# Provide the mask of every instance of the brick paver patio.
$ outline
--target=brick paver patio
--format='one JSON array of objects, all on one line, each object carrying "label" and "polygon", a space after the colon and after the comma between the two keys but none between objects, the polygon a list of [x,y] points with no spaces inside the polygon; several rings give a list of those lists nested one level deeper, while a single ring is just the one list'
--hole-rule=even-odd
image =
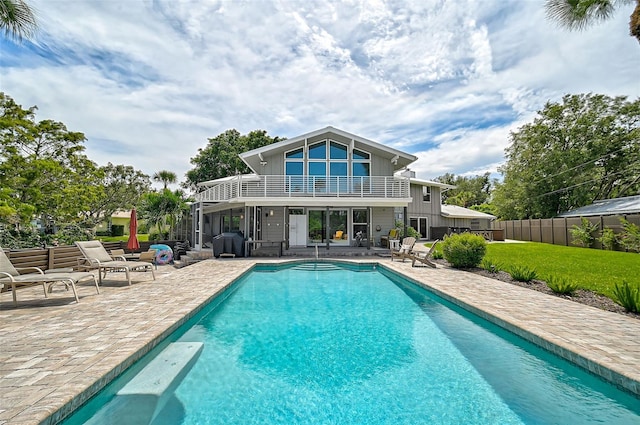
[{"label": "brick paver patio", "polygon": [[[146,273],[134,273],[132,286],[108,276],[99,295],[88,285],[78,285],[80,303],[76,305],[71,294],[60,287],[46,300],[40,288],[18,290],[18,307],[13,307],[10,293],[0,294],[0,424],[51,424],[59,421],[154,346],[235,279],[252,267],[257,261],[240,259],[205,260],[182,269],[162,266],[155,282]],[[412,268],[410,263],[392,262],[388,259],[360,259],[355,261],[368,262],[375,261],[429,288],[438,294],[592,371],[638,395],[640,391],[640,320],[604,311],[476,275],[446,268]]]}]

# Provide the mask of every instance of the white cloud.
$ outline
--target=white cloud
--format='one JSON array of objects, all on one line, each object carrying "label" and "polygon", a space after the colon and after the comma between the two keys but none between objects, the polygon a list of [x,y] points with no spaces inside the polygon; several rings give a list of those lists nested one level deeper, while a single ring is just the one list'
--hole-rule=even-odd
[{"label": "white cloud", "polygon": [[189,159],[213,137],[232,127],[243,133],[262,128],[274,136],[290,137],[330,125],[420,156],[413,168],[425,179],[449,172],[459,174],[492,171],[502,162],[509,132],[528,121],[548,101],[558,101],[566,93],[592,92],[640,97],[640,51],[636,41],[627,35],[627,21],[632,9],[619,11],[610,21],[580,33],[568,33],[545,20],[542,2],[484,0],[383,2],[352,0],[338,3],[330,1],[292,2],[164,1],[120,0],[93,2],[33,0],[41,23],[40,51],[1,43],[4,66],[0,64],[1,89],[25,107],[38,105],[37,118],[64,122],[70,130],[86,133],[88,156],[98,163],[125,163],[150,174],[165,168],[182,177],[190,167]]}]

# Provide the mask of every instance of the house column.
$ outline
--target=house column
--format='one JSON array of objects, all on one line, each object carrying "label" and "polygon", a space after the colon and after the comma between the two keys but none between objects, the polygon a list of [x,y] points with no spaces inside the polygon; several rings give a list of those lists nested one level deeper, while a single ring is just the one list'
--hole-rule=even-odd
[{"label": "house column", "polygon": [[367,239],[367,250],[370,250],[371,246],[371,241],[373,237],[372,228],[371,229],[372,221],[372,212],[371,207],[367,207],[367,234],[368,232]]},{"label": "house column", "polygon": [[330,211],[328,206],[327,205],[325,212],[325,233],[326,245],[326,249],[329,250],[330,246],[330,231],[331,233],[330,226]]},{"label": "house column", "polygon": [[406,205],[403,209],[403,220],[404,226],[403,233],[404,237],[407,237],[408,218],[408,209]]}]

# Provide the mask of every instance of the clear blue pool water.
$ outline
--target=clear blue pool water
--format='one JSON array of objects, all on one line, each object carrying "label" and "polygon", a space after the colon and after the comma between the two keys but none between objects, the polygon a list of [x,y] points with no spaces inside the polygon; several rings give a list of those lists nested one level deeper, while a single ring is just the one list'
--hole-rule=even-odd
[{"label": "clear blue pool water", "polygon": [[[326,271],[289,267],[275,272],[273,268],[260,268],[244,277],[213,306],[203,312],[177,333],[172,340],[204,342],[202,355],[153,424],[556,424],[640,424],[640,400],[608,384],[565,361],[479,318],[444,301],[387,270],[352,267]],[[126,376],[112,384],[66,423],[85,423],[92,414],[108,404],[111,396],[124,382]]]}]

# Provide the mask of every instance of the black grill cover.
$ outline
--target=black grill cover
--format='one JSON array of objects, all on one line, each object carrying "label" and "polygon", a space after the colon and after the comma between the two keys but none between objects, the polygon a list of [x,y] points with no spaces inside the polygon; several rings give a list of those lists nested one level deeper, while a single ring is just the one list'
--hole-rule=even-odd
[{"label": "black grill cover", "polygon": [[216,258],[220,256],[220,254],[235,254],[236,257],[244,257],[244,238],[241,234],[230,232],[232,233],[223,233],[214,237],[212,241],[213,249],[213,253]]}]

